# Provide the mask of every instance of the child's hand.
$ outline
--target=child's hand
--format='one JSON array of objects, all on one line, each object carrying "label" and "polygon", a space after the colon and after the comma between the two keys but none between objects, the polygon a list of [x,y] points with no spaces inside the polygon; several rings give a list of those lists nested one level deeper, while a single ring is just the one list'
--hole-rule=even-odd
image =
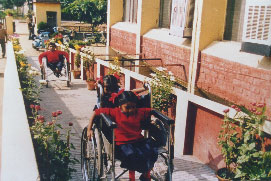
[{"label": "child's hand", "polygon": [[93,131],[91,130],[87,130],[87,136],[89,140],[90,142],[93,135]]}]

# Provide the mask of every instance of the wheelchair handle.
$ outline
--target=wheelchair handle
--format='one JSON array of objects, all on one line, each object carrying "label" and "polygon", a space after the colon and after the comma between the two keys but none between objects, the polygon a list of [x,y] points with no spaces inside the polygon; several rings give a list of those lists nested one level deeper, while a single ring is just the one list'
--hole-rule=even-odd
[{"label": "wheelchair handle", "polygon": [[156,110],[152,110],[151,113],[151,115],[153,115],[157,118],[169,125],[173,124],[174,122],[174,120],[173,120],[165,115],[164,115],[160,112]]},{"label": "wheelchair handle", "polygon": [[102,118],[105,122],[108,127],[112,129],[116,128],[117,126],[117,124],[111,120],[111,118],[107,115],[102,113],[100,114]]}]

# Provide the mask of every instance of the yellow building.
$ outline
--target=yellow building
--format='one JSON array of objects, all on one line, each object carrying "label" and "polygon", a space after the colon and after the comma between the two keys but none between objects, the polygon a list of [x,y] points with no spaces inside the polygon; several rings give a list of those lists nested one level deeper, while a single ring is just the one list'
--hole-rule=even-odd
[{"label": "yellow building", "polygon": [[60,1],[58,0],[34,0],[33,5],[34,17],[35,29],[37,32],[37,25],[41,22],[45,22],[52,26],[53,27],[60,27],[61,25],[61,8]]}]

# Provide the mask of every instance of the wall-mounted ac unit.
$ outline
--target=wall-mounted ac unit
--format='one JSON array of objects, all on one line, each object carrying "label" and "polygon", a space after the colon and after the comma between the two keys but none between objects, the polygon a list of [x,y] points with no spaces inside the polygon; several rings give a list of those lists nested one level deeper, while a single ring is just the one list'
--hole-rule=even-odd
[{"label": "wall-mounted ac unit", "polygon": [[267,56],[271,56],[271,0],[246,0],[246,5],[244,22],[243,31],[242,42],[241,51],[257,54]]}]

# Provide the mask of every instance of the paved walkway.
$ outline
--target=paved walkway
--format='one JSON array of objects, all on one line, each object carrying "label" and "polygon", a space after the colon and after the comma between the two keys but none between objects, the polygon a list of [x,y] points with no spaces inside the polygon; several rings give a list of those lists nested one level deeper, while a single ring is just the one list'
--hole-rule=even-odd
[{"label": "paved walkway", "polygon": [[[96,99],[96,92],[87,90],[87,87],[85,81],[72,79],[71,87],[69,88],[66,87],[65,82],[58,81],[50,82],[49,88],[43,87],[40,95],[42,100],[41,103],[42,110],[40,113],[45,116],[46,120],[51,120],[51,113],[57,110],[61,110],[63,113],[60,117],[59,121],[64,127],[68,127],[68,122],[73,122],[72,134],[73,132],[74,134],[72,141],[76,149],[72,154],[80,161],[80,140],[82,129],[87,125],[90,113],[95,105]],[[217,180],[213,172],[210,168],[203,164],[195,158],[191,156],[182,156],[184,157],[174,159],[174,167],[173,180]],[[20,39],[21,44],[30,63],[34,66],[38,68],[38,60],[37,56],[42,52],[35,51],[31,46],[31,42],[28,38],[26,24],[27,23],[17,22],[16,23],[17,34],[21,34]],[[80,163],[74,166],[77,170],[77,173],[73,175],[73,180],[78,181],[82,180],[82,175],[80,169]],[[125,177],[127,178],[127,174]]]}]

